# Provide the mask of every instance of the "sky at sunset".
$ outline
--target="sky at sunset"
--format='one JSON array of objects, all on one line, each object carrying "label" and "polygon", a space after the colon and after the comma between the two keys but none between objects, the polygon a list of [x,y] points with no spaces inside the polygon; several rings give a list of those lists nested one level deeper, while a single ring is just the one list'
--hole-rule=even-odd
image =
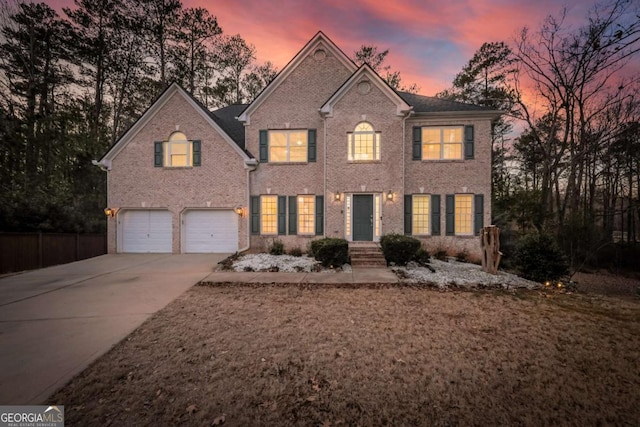
[{"label": "sky at sunset", "polygon": [[[205,7],[214,15],[225,34],[238,34],[256,47],[258,62],[271,61],[281,70],[317,31],[321,30],[328,36],[349,56],[363,44],[371,44],[390,51],[387,62],[395,72],[400,70],[404,83],[418,83],[421,94],[432,95],[449,86],[455,76],[483,42],[502,41],[510,43],[523,26],[536,28],[548,14],[557,15],[566,5],[569,15],[569,22],[582,22],[593,2],[577,0],[567,2],[556,0],[358,0],[345,1],[341,0],[290,0],[274,1],[252,0],[215,1],[203,0],[182,0],[185,7]],[[74,8],[73,0],[46,0],[49,5],[59,10],[64,6]]]}]

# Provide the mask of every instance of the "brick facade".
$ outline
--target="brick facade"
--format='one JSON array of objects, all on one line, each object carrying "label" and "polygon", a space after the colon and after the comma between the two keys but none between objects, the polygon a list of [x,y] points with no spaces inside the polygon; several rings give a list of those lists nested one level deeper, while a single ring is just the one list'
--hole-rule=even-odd
[{"label": "brick facade", "polygon": [[[112,160],[112,167],[108,174],[108,206],[119,208],[118,216],[108,220],[108,253],[118,252],[118,218],[126,209],[167,209],[172,213],[173,235],[172,252],[177,253],[183,252],[181,242],[181,216],[187,209],[229,209],[246,206],[247,194],[247,173],[242,159],[230,144],[221,137],[201,115],[197,113],[184,95],[176,90],[157,112],[126,144]],[[182,132],[190,139],[200,140],[202,149],[202,165],[197,167],[181,168],[154,167],[154,141],[166,140],[176,129]],[[247,243],[247,220],[238,216],[239,226],[239,249]]]},{"label": "brick facade", "polygon": [[[181,253],[181,215],[189,208],[231,209],[242,206],[248,215],[239,218],[238,248],[245,248],[249,239],[251,251],[264,251],[275,238],[282,240],[288,250],[296,246],[306,251],[308,243],[319,236],[289,233],[288,197],[306,194],[324,197],[322,235],[330,237],[349,237],[345,228],[347,211],[346,200],[354,195],[370,195],[381,200],[378,222],[380,234],[405,232],[404,196],[415,194],[441,195],[440,235],[417,236],[429,250],[444,249],[453,255],[465,249],[473,258],[480,254],[477,236],[445,236],[445,196],[453,194],[484,195],[483,218],[485,225],[491,224],[491,122],[496,112],[469,110],[470,106],[447,104],[426,97],[414,98],[426,104],[413,112],[402,95],[393,91],[368,67],[357,68],[323,33],[318,33],[269,86],[238,118],[244,125],[244,144],[248,154],[241,153],[204,117],[196,104],[179,88],[160,105],[153,106],[156,110],[112,158],[108,181],[109,206],[122,209],[161,208],[170,210],[173,217],[173,252]],[[474,126],[474,159],[443,161],[412,160],[412,131],[414,126]],[[297,163],[260,162],[257,167],[251,166],[249,156],[259,159],[261,130],[281,130],[286,129],[316,129],[316,161]],[[153,167],[153,141],[165,140],[177,128],[190,138],[202,140],[202,166],[188,168]],[[287,196],[286,234],[263,235],[251,232],[250,197],[269,195]],[[368,122],[380,136],[380,160],[363,162],[348,161],[349,134],[361,122]],[[117,218],[109,221],[109,252],[118,251]],[[429,103],[436,104],[445,109],[432,114]],[[370,83],[366,91],[359,84],[364,80]]]}]

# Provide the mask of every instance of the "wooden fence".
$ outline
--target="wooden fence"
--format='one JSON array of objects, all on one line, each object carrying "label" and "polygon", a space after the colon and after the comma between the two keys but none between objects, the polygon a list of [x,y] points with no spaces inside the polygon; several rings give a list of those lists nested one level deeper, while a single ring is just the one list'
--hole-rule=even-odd
[{"label": "wooden fence", "polygon": [[105,234],[73,234],[51,233],[0,233],[0,274],[40,268],[77,261],[105,254],[107,246]]}]

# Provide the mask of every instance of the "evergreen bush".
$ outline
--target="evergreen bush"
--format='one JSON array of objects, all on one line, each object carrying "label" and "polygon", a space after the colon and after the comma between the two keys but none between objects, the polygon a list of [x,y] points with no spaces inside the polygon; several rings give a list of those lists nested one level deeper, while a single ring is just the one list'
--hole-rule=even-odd
[{"label": "evergreen bush", "polygon": [[335,238],[322,238],[324,239],[315,240],[310,243],[310,254],[325,267],[335,266],[336,267],[341,266],[349,262],[348,247],[348,243],[345,239]]},{"label": "evergreen bush", "polygon": [[412,237],[394,233],[382,236],[380,240],[380,244],[387,263],[393,263],[396,265],[404,266],[410,261],[414,259],[421,246],[420,241]]},{"label": "evergreen bush", "polygon": [[514,262],[516,267],[524,278],[538,282],[555,281],[568,274],[569,266],[568,262],[564,254],[553,237],[547,234],[542,234],[536,233],[525,236],[518,242],[514,256]]}]

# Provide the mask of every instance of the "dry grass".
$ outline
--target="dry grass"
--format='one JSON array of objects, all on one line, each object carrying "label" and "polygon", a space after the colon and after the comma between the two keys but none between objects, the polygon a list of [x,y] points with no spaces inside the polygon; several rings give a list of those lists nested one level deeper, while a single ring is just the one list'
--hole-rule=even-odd
[{"label": "dry grass", "polygon": [[308,288],[297,286],[220,286],[194,287],[132,334],[50,399],[65,406],[68,425],[174,425],[184,423],[199,425],[324,425],[635,425],[640,418],[640,372],[638,368],[640,343],[640,304],[636,301],[589,296],[559,295],[440,292],[406,287],[358,288]]}]

